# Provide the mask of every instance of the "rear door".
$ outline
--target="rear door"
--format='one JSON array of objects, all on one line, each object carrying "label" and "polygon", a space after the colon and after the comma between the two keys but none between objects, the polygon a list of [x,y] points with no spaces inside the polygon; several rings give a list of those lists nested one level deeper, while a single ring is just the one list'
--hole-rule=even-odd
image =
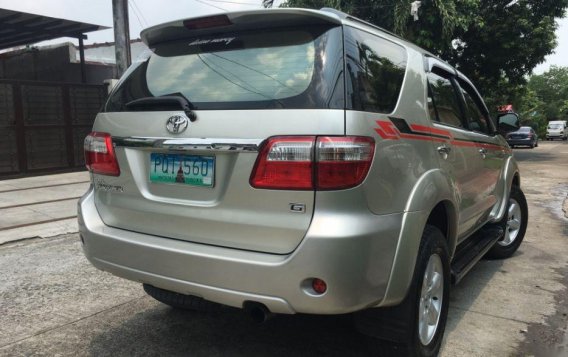
[{"label": "rear door", "polygon": [[431,58],[431,61],[435,64],[428,75],[430,116],[434,123],[435,128],[449,138],[445,143],[440,143],[437,147],[439,157],[440,167],[452,178],[459,197],[459,211],[458,234],[460,238],[466,236],[471,230],[480,215],[480,207],[481,203],[479,194],[479,175],[483,168],[483,163],[479,148],[475,142],[464,118],[462,108],[459,89],[455,80],[455,72],[448,66]]},{"label": "rear door", "polygon": [[478,208],[478,217],[475,228],[477,228],[487,220],[491,210],[500,199],[501,194],[497,189],[497,185],[505,167],[504,162],[507,156],[506,152],[506,148],[498,136],[484,104],[481,98],[471,83],[464,77],[460,74],[457,80],[459,85],[463,100],[464,114],[469,130],[469,139],[476,144],[479,155],[482,160],[482,165],[477,175],[476,180]]},{"label": "rear door", "polygon": [[[97,117],[94,130],[112,134],[121,172],[119,177],[95,175],[96,206],[106,225],[163,237],[234,248],[282,254],[292,252],[305,235],[312,218],[314,191],[253,189],[249,183],[260,145],[266,138],[277,135],[344,135],[343,55],[340,26],[324,23],[319,19],[318,24],[245,30],[224,26],[222,30],[199,31],[197,36],[190,29],[183,38],[152,45],[152,56],[130,69],[128,75],[110,97],[104,112]],[[194,109],[187,113],[169,103],[149,100],[143,106],[127,105],[137,99],[164,97],[180,97]],[[186,128],[176,127],[176,117],[197,116]]]}]

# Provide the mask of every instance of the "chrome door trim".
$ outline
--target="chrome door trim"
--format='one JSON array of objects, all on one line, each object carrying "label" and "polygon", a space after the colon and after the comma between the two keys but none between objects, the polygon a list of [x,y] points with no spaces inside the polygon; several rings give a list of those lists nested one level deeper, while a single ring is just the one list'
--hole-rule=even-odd
[{"label": "chrome door trim", "polygon": [[136,137],[112,137],[112,142],[115,147],[144,148],[162,149],[172,151],[205,150],[220,152],[258,152],[263,139],[238,139],[216,138],[190,138],[176,139],[158,138]]}]

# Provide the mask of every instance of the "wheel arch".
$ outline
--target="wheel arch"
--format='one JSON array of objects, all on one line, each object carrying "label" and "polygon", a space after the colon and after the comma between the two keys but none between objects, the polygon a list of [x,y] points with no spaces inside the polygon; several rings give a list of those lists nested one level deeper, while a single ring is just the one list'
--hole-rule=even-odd
[{"label": "wheel arch", "polygon": [[452,202],[448,200],[445,200],[438,203],[431,211],[426,223],[426,225],[430,225],[438,228],[444,236],[448,245],[448,250],[450,257],[452,257],[457,244],[457,221],[457,212],[456,208]]},{"label": "wheel arch", "polygon": [[491,222],[499,222],[503,217],[506,211],[510,191],[513,186],[520,188],[521,186],[521,178],[518,166],[515,160],[511,157],[509,157],[503,171],[500,185],[501,195],[500,199],[495,206],[491,213]]},{"label": "wheel arch", "polygon": [[427,172],[420,178],[410,194],[406,205],[401,229],[388,283],[383,300],[376,306],[391,306],[400,303],[405,297],[413,277],[416,261],[421,240],[426,225],[430,224],[440,229],[446,238],[451,258],[456,247],[457,237],[457,226],[459,219],[459,214],[456,203],[459,193],[448,177],[438,169]]}]

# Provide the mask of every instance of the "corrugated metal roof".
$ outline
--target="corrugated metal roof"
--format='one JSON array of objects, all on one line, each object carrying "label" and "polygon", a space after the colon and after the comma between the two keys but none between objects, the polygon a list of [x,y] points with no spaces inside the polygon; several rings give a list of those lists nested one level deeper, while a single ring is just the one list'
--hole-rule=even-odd
[{"label": "corrugated metal roof", "polygon": [[8,48],[23,45],[32,44],[43,41],[63,37],[78,37],[85,33],[109,28],[104,26],[56,18],[40,15],[10,10],[0,8],[0,49]]}]

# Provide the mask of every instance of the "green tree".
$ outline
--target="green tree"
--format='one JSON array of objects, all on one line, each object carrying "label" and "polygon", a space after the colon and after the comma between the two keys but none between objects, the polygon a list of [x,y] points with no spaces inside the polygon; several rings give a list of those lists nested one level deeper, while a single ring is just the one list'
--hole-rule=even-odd
[{"label": "green tree", "polygon": [[[419,12],[419,18],[416,22],[410,15],[410,0],[289,0],[281,6],[312,8],[331,7],[345,12],[398,34],[445,59],[473,80],[484,97],[489,99],[490,109],[495,109],[495,105],[506,104],[519,99],[525,89],[526,78],[538,64],[544,61],[545,56],[551,53],[556,46],[555,31],[557,27],[555,19],[563,17],[568,4],[568,0],[423,0]],[[270,7],[274,0],[263,0],[264,6]]]},{"label": "green tree", "polygon": [[492,94],[494,87],[504,80],[509,84],[513,94],[518,90],[514,87],[526,84],[526,78],[538,64],[544,61],[545,56],[551,53],[557,45],[555,34],[557,26],[555,19],[563,17],[568,1],[548,0],[537,1],[533,0],[517,1],[503,0],[480,0],[474,15],[466,27],[457,28],[454,34],[456,38],[456,48],[444,54],[446,59],[467,75],[473,77],[484,92]]},{"label": "green tree", "polygon": [[[568,67],[562,67],[552,66],[548,71],[540,75],[534,75],[530,77],[528,84],[528,91],[534,93],[535,101],[535,111],[540,115],[544,116],[547,121],[554,120],[568,120]],[[525,105],[530,107],[530,102]],[[528,98],[524,100],[528,103]]]}]

